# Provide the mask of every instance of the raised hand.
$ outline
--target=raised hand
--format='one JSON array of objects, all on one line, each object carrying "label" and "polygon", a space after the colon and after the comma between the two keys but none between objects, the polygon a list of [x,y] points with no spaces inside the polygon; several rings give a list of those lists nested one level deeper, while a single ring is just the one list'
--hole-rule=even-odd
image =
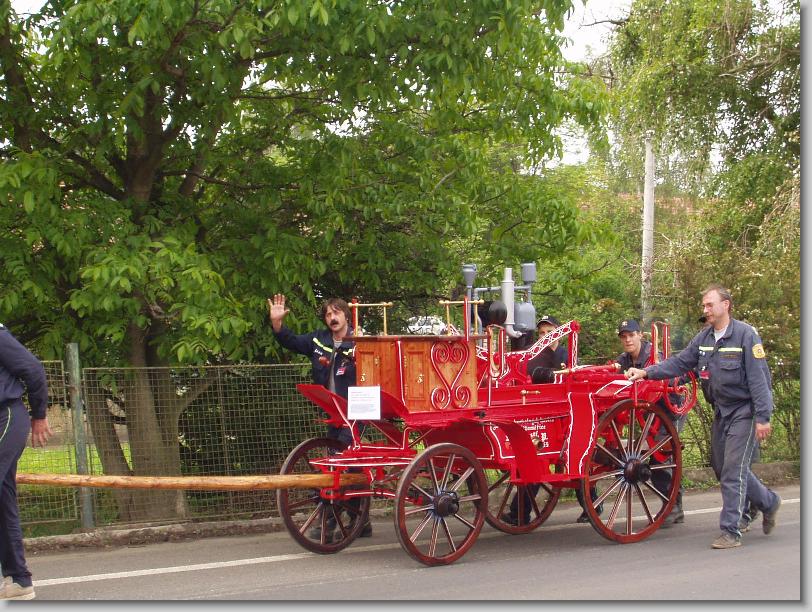
[{"label": "raised hand", "polygon": [[275,331],[279,331],[281,327],[283,319],[289,312],[285,305],[286,299],[284,294],[277,294],[267,300],[269,308],[269,314],[272,325]]}]

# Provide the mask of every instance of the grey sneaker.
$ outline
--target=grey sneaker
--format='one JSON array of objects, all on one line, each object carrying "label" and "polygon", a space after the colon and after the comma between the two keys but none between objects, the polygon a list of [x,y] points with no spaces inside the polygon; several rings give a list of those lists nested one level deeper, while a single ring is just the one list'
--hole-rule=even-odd
[{"label": "grey sneaker", "polygon": [[777,513],[780,508],[782,501],[780,497],[778,497],[777,501],[769,511],[764,511],[762,525],[764,534],[768,535],[772,532],[776,525],[776,517]]},{"label": "grey sneaker", "polygon": [[712,548],[717,549],[727,549],[741,546],[741,537],[725,531],[715,539],[711,545]]},{"label": "grey sneaker", "polygon": [[36,597],[33,586],[24,587],[14,582],[10,576],[8,576],[3,578],[2,586],[0,589],[0,600],[30,600]]},{"label": "grey sneaker", "polygon": [[751,508],[747,513],[743,514],[738,526],[740,532],[744,533],[748,532],[758,517],[760,513],[757,509]]}]

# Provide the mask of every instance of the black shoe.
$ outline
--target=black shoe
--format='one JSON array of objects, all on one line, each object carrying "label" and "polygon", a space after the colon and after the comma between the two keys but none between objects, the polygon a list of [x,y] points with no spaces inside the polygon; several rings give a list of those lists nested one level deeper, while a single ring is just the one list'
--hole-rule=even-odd
[{"label": "black shoe", "polygon": [[586,511],[583,511],[579,517],[578,517],[576,522],[579,523],[588,523],[589,521],[589,517]]},{"label": "black shoe", "polygon": [[362,529],[358,537],[371,537],[372,535],[372,529],[371,522],[367,522],[363,528]]},{"label": "black shoe", "polygon": [[518,518],[508,512],[503,512],[499,517],[500,520],[505,523],[514,526],[518,526]]},{"label": "black shoe", "polygon": [[752,525],[757,519],[760,514],[759,510],[753,507],[747,513],[743,514],[741,519],[738,525],[738,528],[741,533],[745,533],[749,531]]},{"label": "black shoe", "polygon": [[[321,543],[322,530],[320,525],[313,527],[308,531],[307,537],[313,541]],[[337,539],[335,529],[328,526],[328,531],[325,535],[323,544],[331,544]]]},{"label": "black shoe", "polygon": [[670,528],[674,524],[684,523],[684,512],[679,506],[675,505],[670,512],[668,516],[667,515],[661,526],[663,528]]},{"label": "black shoe", "polygon": [[762,525],[764,534],[769,535],[773,530],[776,525],[776,516],[782,502],[781,498],[779,497],[776,502],[770,510],[764,512]]}]

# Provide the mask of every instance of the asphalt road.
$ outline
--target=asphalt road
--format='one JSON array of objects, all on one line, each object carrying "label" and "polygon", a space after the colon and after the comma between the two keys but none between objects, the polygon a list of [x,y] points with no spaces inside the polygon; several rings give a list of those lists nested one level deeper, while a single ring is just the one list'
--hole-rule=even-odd
[{"label": "asphalt road", "polygon": [[662,529],[643,542],[621,546],[604,539],[588,524],[574,523],[580,509],[572,503],[560,503],[546,523],[529,535],[509,536],[485,526],[473,548],[453,565],[429,568],[413,560],[400,547],[390,518],[376,521],[373,537],[359,540],[335,555],[316,555],[297,546],[286,532],[147,545],[28,554],[38,600],[317,600],[452,601],[475,600],[608,601],[697,600],[801,600],[801,520],[800,485],[777,487],[784,501],[775,531],[768,537],[762,534],[760,522],[744,537],[742,547],[729,550],[712,550],[709,545],[718,532],[718,517],[721,501],[719,489],[685,494],[686,523]]}]

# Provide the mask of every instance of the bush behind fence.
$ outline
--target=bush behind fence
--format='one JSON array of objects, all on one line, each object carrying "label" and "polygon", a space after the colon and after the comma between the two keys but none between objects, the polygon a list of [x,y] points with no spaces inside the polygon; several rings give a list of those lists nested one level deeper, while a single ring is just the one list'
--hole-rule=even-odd
[{"label": "bush behind fence", "polygon": [[[19,472],[48,473],[77,473],[77,465],[85,465],[88,474],[235,476],[278,473],[286,456],[302,440],[324,434],[324,413],[297,392],[296,384],[310,382],[309,364],[217,366],[194,368],[85,368],[82,372],[82,422],[75,423],[63,362],[46,362],[51,401],[49,418],[56,435],[45,449],[26,448],[19,465]],[[174,491],[91,489],[20,485],[18,490],[22,523],[28,536],[70,532],[80,528],[196,520],[264,518],[276,515],[276,491]],[[800,383],[783,381],[775,386],[774,435],[761,461],[796,460],[800,457]],[[709,436],[712,413],[702,400],[690,414],[682,434],[685,467],[709,466]]]}]

